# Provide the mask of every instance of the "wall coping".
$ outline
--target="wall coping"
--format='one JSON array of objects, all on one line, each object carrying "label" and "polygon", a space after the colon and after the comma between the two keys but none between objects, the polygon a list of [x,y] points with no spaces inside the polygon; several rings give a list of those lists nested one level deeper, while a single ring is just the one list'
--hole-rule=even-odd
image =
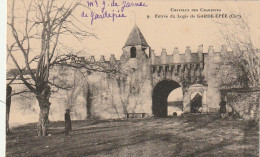
[{"label": "wall coping", "polygon": [[260,88],[258,87],[253,87],[249,88],[234,88],[224,89],[220,89],[220,91],[224,93],[231,92],[241,93],[252,92],[260,92]]}]

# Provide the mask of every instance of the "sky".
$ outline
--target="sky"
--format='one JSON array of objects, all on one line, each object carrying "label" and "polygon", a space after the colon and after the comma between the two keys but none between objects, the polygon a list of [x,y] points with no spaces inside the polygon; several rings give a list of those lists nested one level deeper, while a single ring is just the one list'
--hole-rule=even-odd
[{"label": "sky", "polygon": [[[259,19],[260,15],[259,6],[260,8],[259,2],[213,2],[209,4],[208,2],[199,2],[195,1],[191,2],[176,2],[168,1],[166,2],[146,1],[148,7],[142,8],[129,8],[126,13],[128,17],[125,19],[119,19],[112,23],[110,19],[96,21],[91,27],[100,40],[91,39],[87,39],[85,43],[92,52],[89,52],[97,56],[104,54],[108,56],[113,53],[119,58],[122,52],[121,48],[122,48],[131,30],[136,23],[140,29],[149,45],[154,49],[156,54],[160,55],[162,48],[166,48],[168,53],[172,53],[174,47],[179,47],[180,52],[184,52],[186,46],[190,46],[193,51],[196,51],[199,45],[203,44],[206,52],[209,45],[214,45],[217,50],[221,43],[218,32],[219,28],[216,23],[219,19],[214,19],[215,21],[211,19],[186,19],[154,18],[155,14],[163,15],[180,14],[191,14],[186,12],[171,12],[170,8],[190,9],[193,8],[211,8],[222,9],[221,13],[237,13],[237,12],[245,14],[249,19],[253,37],[256,44],[259,45],[260,24],[257,19]],[[147,19],[148,14],[151,18]]]},{"label": "sky", "polygon": [[[156,55],[160,55],[163,48],[165,48],[168,54],[172,54],[174,48],[178,47],[181,53],[185,52],[186,47],[190,46],[192,51],[196,52],[199,45],[203,44],[204,48],[204,52],[208,50],[208,46],[213,45],[216,51],[219,51],[220,47],[224,42],[219,33],[220,26],[216,22],[228,23],[231,19],[205,18],[204,19],[198,18],[155,18],[155,15],[173,15],[177,16],[186,14],[188,17],[192,14],[231,14],[240,15],[244,18],[247,18],[251,31],[251,36],[256,46],[260,47],[260,23],[258,19],[260,18],[260,2],[254,1],[238,1],[234,2],[230,1],[212,1],[214,2],[199,1],[137,1],[145,3],[146,7],[132,7],[124,8],[124,12],[121,12],[123,0],[113,0],[120,5],[117,7],[110,7],[112,0],[106,1],[105,11],[112,13],[112,9],[115,12],[124,13],[126,17],[124,18],[116,18],[113,22],[112,18],[100,19],[94,20],[93,24],[91,24],[91,10],[96,13],[100,13],[103,5],[103,0],[97,0],[98,8],[94,0],[85,0],[81,3],[88,6],[88,2],[93,2],[94,5],[89,9],[82,7],[77,8],[73,15],[83,24],[80,27],[95,34],[97,38],[92,37],[88,37],[81,41],[76,40],[73,36],[62,36],[59,41],[63,43],[64,46],[74,51],[79,51],[84,49],[84,53],[80,54],[82,56],[87,56],[94,55],[97,61],[99,60],[101,55],[105,56],[106,60],[109,60],[111,54],[115,54],[115,58],[119,59],[122,53],[122,48],[126,41],[128,36],[135,24],[137,24],[151,48],[155,50]],[[208,12],[202,11],[195,12],[171,11],[171,8],[178,9],[217,9],[222,10],[219,12]],[[8,68],[14,67],[12,62],[9,57],[8,62]],[[11,42],[12,38],[11,33],[8,33],[7,37]],[[83,11],[89,17],[81,17]],[[18,14],[22,16],[21,10],[17,9]],[[17,25],[24,24],[23,21]],[[20,4],[15,7],[19,8]],[[39,44],[35,44],[39,48]]]}]

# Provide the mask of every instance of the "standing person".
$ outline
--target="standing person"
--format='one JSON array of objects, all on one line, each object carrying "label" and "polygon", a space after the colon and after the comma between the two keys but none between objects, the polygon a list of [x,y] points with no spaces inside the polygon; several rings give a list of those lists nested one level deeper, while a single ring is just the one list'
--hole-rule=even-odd
[{"label": "standing person", "polygon": [[70,113],[70,109],[66,109],[65,112],[66,110],[65,117],[65,132],[67,136],[70,130],[71,132],[72,130],[71,122]]},{"label": "standing person", "polygon": [[225,118],[227,113],[226,106],[226,101],[222,100],[220,104],[220,113],[222,118]]}]

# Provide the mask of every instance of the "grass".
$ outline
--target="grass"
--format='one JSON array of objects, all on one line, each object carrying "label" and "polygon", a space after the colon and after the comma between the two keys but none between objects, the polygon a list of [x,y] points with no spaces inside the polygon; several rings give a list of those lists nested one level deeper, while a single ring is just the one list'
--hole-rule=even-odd
[{"label": "grass", "polygon": [[161,156],[222,156],[258,156],[259,141],[258,127],[242,121],[227,119],[220,119],[218,115],[214,114],[204,114],[198,115],[194,114],[190,114],[182,117],[168,118],[150,118],[122,120],[98,120],[76,121],[72,122],[73,130],[68,137],[64,133],[64,122],[51,122],[49,133],[52,136],[42,137],[38,137],[36,131],[36,124],[29,124],[12,129],[13,134],[7,137],[6,152],[6,156],[97,156],[143,156],[147,157],[154,156],[156,157]]}]

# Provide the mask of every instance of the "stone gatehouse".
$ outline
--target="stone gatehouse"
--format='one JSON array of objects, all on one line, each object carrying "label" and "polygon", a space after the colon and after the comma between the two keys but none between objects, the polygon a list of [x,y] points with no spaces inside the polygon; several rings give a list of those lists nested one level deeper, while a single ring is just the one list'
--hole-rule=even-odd
[{"label": "stone gatehouse", "polygon": [[[162,49],[161,54],[157,57],[154,51],[146,41],[143,35],[136,24],[129,35],[125,44],[122,49],[122,53],[120,59],[116,59],[113,53],[107,61],[102,54],[100,59],[96,60],[94,55],[87,59],[83,57],[76,57],[70,56],[66,62],[81,66],[91,64],[96,65],[111,66],[120,69],[123,73],[123,75],[112,76],[102,72],[84,69],[74,68],[67,66],[54,66],[49,75],[55,76],[49,80],[57,83],[56,76],[60,76],[63,80],[62,83],[73,85],[73,89],[69,91],[60,90],[52,95],[50,102],[52,103],[50,110],[50,120],[63,120],[65,107],[71,109],[72,119],[77,120],[88,118],[96,118],[105,119],[124,118],[127,113],[143,113],[138,115],[165,117],[171,115],[175,112],[179,115],[182,113],[197,112],[199,110],[203,112],[214,112],[218,110],[221,98],[220,87],[220,82],[216,76],[216,69],[219,65],[221,58],[221,54],[228,52],[226,47],[223,45],[221,51],[215,52],[212,46],[206,48],[208,52],[203,52],[203,47],[201,44],[196,50],[192,50],[188,45],[184,52],[179,52],[178,48],[174,48],[172,52],[167,52],[166,49]],[[33,117],[37,117],[38,105],[33,97],[30,101],[36,104],[31,108]],[[171,102],[167,99],[174,94],[178,95],[178,100]],[[15,106],[20,106],[20,99],[15,97],[12,104],[18,104]],[[17,85],[12,88],[22,88]]]},{"label": "stone gatehouse", "polygon": [[111,118],[124,117],[124,113],[144,113],[148,116],[164,117],[168,115],[172,115],[172,113],[168,113],[168,106],[167,99],[169,95],[174,89],[181,88],[183,97],[181,112],[191,112],[193,101],[193,96],[196,95],[196,100],[200,102],[199,107],[202,108],[202,112],[216,111],[219,107],[220,97],[220,92],[218,88],[218,82],[213,76],[212,72],[216,65],[220,60],[220,53],[228,51],[223,45],[221,52],[214,52],[213,47],[209,47],[208,52],[203,52],[203,45],[199,46],[196,51],[192,51],[189,46],[187,46],[185,52],[179,52],[178,48],[174,48],[173,52],[167,54],[166,49],[162,49],[161,56],[156,56],[154,52],[145,39],[145,38],[136,24],[128,37],[126,42],[122,49],[123,53],[118,61],[113,54],[108,62],[102,55],[100,61],[96,61],[94,57],[91,57],[90,61],[94,62],[107,63],[118,66],[127,73],[127,78],[121,78],[115,79],[100,73],[98,74],[93,73],[88,76],[89,79],[87,87],[83,86],[84,93],[92,96],[90,101],[87,102],[88,117]]}]

